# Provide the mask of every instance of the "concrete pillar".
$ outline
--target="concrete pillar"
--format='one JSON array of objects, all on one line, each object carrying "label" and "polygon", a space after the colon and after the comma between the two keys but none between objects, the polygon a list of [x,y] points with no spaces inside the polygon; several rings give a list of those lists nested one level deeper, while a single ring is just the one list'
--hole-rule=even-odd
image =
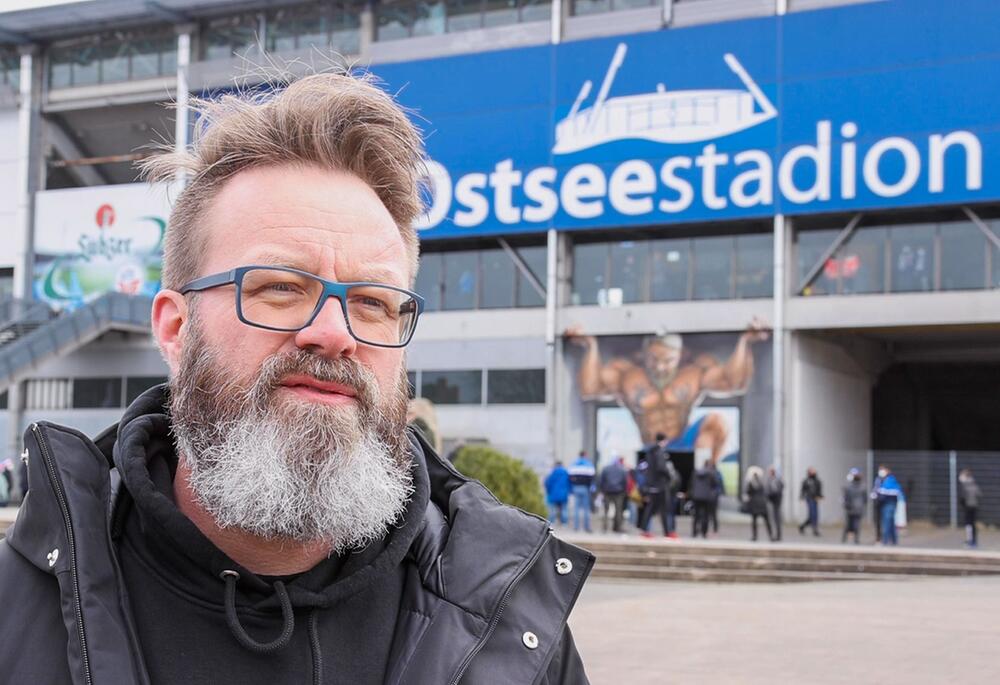
[{"label": "concrete pillar", "polygon": [[[40,51],[35,44],[20,47],[19,122],[18,128],[17,179],[17,202],[16,225],[18,248],[13,289],[13,297],[31,299],[34,262],[34,227],[35,193],[44,188],[44,168],[41,151],[42,120],[41,115],[41,104],[43,89],[43,72]],[[19,455],[21,447],[21,425],[23,418],[25,382],[21,381],[8,387],[8,419],[7,456]]]},{"label": "concrete pillar", "polygon": [[556,45],[562,42],[564,21],[568,14],[570,0],[552,0],[551,9],[551,29],[550,40],[551,44]]},{"label": "concrete pillar", "polygon": [[556,376],[557,360],[556,349],[561,341],[556,329],[558,301],[557,291],[558,235],[556,229],[549,229],[547,235],[546,319],[545,339],[546,343],[546,411],[549,433],[549,456],[551,462],[556,458],[558,438],[557,421],[559,397],[556,386]]},{"label": "concrete pillar", "polygon": [[375,42],[377,28],[375,20],[375,11],[371,2],[364,4],[359,17],[359,54],[364,64],[371,61],[372,44]]},{"label": "concrete pillar", "polygon": [[672,24],[673,18],[673,7],[675,0],[662,0],[662,27],[668,27]]},{"label": "concrete pillar", "polygon": [[34,258],[34,217],[35,193],[43,188],[44,172],[41,153],[41,134],[42,62],[37,45],[21,47],[20,64],[20,87],[17,165],[17,217],[16,224],[18,248],[13,294],[17,298],[31,298],[32,278]]},{"label": "concrete pillar", "polygon": [[[193,27],[186,25],[177,27],[177,62],[176,87],[175,151],[180,152],[186,151],[190,143],[189,95],[190,91],[189,76]],[[179,171],[177,180],[180,184],[184,182],[184,171]]]}]

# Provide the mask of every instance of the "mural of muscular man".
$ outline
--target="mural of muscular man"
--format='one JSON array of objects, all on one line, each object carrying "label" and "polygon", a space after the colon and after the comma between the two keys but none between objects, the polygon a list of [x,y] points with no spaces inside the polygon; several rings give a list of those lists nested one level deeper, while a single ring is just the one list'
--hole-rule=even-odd
[{"label": "mural of muscular man", "polygon": [[585,400],[610,395],[631,412],[644,444],[652,444],[656,433],[663,432],[672,444],[692,442],[695,451],[709,454],[713,462],[719,462],[728,434],[726,423],[720,414],[708,413],[692,429],[697,434],[686,436],[692,410],[706,397],[731,397],[744,394],[753,378],[754,366],[751,345],[768,338],[767,330],[756,318],[740,337],[733,352],[727,361],[723,362],[708,354],[700,354],[689,363],[682,365],[683,340],[679,334],[664,334],[647,338],[640,356],[635,360],[619,356],[602,363],[597,338],[586,334],[578,327],[568,328],[564,335],[570,342],[583,348],[584,352],[578,378],[581,395]]}]

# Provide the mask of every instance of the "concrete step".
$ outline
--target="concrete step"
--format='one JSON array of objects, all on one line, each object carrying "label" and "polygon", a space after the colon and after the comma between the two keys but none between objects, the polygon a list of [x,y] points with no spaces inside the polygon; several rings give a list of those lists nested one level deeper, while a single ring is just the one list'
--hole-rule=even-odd
[{"label": "concrete step", "polygon": [[782,557],[749,557],[741,555],[714,554],[701,556],[687,555],[662,555],[652,556],[637,552],[632,553],[619,552],[597,555],[597,566],[649,566],[667,568],[694,568],[726,570],[814,571],[820,573],[853,573],[952,576],[1000,574],[1000,566],[958,563],[946,560],[916,562],[908,560],[824,559],[792,556]]},{"label": "concrete step", "polygon": [[893,574],[843,573],[807,571],[782,571],[747,569],[737,570],[729,569],[680,568],[648,566],[608,565],[597,564],[594,569],[591,577],[635,580],[655,580],[727,583],[788,583],[821,581],[900,580],[913,577]]},{"label": "concrete step", "polygon": [[642,540],[628,541],[607,541],[598,539],[568,538],[569,541],[584,547],[599,556],[613,554],[640,554],[654,558],[701,557],[715,555],[752,558],[798,558],[866,561],[906,561],[913,564],[946,562],[983,566],[1000,569],[1000,554],[994,552],[949,550],[915,550],[903,548],[874,547],[849,545],[839,546],[832,545],[766,544],[710,542],[706,543],[698,541],[666,542]]},{"label": "concrete step", "polygon": [[724,541],[681,540],[677,541],[576,537],[569,540],[590,550],[598,558],[593,575],[608,578],[677,580],[723,582],[801,582],[815,580],[900,579],[921,576],[962,576],[1000,574],[1000,554],[993,552],[939,550],[784,543],[777,544]]}]

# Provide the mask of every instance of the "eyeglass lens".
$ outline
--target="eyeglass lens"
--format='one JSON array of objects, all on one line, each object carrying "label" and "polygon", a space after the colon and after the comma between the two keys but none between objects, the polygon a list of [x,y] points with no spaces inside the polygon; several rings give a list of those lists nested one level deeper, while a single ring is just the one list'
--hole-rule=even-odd
[{"label": "eyeglass lens", "polygon": [[[303,274],[273,269],[251,269],[244,274],[240,291],[240,306],[243,317],[250,323],[285,330],[299,330],[308,323],[324,291],[323,283],[316,278]],[[407,342],[414,328],[417,312],[416,301],[406,293],[387,287],[375,285],[349,287],[346,297],[346,305],[348,325],[355,338],[363,342],[386,345],[397,345]]]}]

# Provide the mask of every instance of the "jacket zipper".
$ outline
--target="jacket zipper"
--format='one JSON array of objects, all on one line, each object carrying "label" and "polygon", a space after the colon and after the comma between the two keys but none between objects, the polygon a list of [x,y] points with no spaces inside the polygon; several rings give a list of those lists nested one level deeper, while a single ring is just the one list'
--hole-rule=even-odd
[{"label": "jacket zipper", "polygon": [[534,551],[528,562],[519,571],[506,587],[499,604],[491,619],[486,632],[462,662],[454,678],[450,681],[450,685],[457,685],[463,676],[472,660],[478,653],[493,634],[515,587],[531,568],[532,569],[550,537],[550,531],[547,531],[545,536]]},{"label": "jacket zipper", "polygon": [[77,564],[74,534],[67,504],[61,483],[58,477],[46,442],[39,428],[37,423],[31,423],[31,429],[35,436],[38,443],[60,507],[67,533],[70,558],[70,567],[73,590],[73,596],[86,683],[92,685],[93,681],[89,660],[89,656],[84,628]]}]

